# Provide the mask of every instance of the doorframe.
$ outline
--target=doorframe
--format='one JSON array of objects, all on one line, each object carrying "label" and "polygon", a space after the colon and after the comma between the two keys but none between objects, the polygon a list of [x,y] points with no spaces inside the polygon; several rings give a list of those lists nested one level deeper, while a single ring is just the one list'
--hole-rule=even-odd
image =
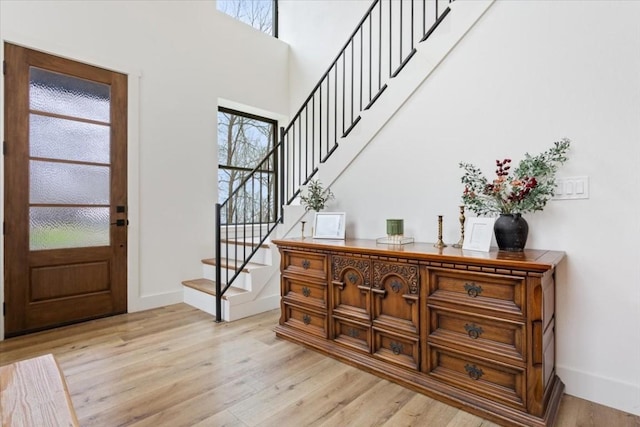
[{"label": "doorframe", "polygon": [[[1,31],[0,36],[0,62],[4,61],[4,43],[9,43],[41,52],[106,69],[127,75],[128,87],[127,102],[128,106],[127,113],[128,126],[127,131],[127,179],[128,217],[129,221],[127,247],[127,312],[134,312],[149,308],[143,302],[140,288],[139,241],[140,243],[139,210],[139,110],[140,97],[139,92],[141,71],[128,64],[124,64],[107,58],[97,57],[92,53],[88,54],[80,49],[68,46],[60,46],[54,42]],[[4,255],[0,260],[0,342],[5,339],[4,322],[4,315],[1,311],[2,304],[4,304]],[[0,80],[0,130],[3,142],[5,140],[4,107],[5,103],[4,88],[4,74]],[[0,163],[0,219],[4,221],[4,154]],[[4,248],[4,233],[0,233],[0,247]]]}]

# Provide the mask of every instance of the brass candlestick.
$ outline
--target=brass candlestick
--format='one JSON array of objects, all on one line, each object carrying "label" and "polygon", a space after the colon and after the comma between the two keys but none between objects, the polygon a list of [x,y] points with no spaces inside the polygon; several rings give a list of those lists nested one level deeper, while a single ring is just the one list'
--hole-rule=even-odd
[{"label": "brass candlestick", "polygon": [[453,247],[458,248],[462,248],[464,241],[464,228],[465,220],[464,209],[464,205],[460,205],[462,206],[459,206],[460,210],[460,214],[459,218],[461,231],[461,235],[460,239],[457,243],[453,245]]},{"label": "brass candlestick", "polygon": [[444,242],[442,236],[442,232],[443,216],[439,214],[438,219],[438,240],[434,245],[434,247],[441,248],[443,248],[447,246]]},{"label": "brass candlestick", "polygon": [[306,221],[301,221],[301,236],[304,240],[305,235],[304,237],[304,232]]}]

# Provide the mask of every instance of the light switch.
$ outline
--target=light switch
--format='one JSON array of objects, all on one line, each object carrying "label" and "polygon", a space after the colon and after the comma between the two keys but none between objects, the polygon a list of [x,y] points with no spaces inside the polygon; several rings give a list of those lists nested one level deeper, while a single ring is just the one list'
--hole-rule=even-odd
[{"label": "light switch", "polygon": [[574,191],[574,185],[573,181],[566,181],[565,184],[565,194],[568,195],[572,195]]},{"label": "light switch", "polygon": [[562,200],[585,199],[589,199],[589,181],[588,176],[578,176],[576,177],[556,178],[556,190],[552,200]]}]

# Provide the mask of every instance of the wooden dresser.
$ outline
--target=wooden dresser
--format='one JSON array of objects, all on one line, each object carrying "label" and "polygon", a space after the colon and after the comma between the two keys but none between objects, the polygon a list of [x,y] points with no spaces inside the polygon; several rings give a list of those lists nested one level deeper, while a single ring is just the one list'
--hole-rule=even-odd
[{"label": "wooden dresser", "polygon": [[526,250],[522,253],[465,251],[453,248],[436,249],[432,244],[417,243],[401,246],[378,245],[374,240],[355,240],[337,241],[306,238],[275,240],[281,253],[281,318],[276,330],[277,336],[293,341],[472,413],[504,425],[553,426],[564,387],[555,373],[555,267],[563,258],[564,252]]}]

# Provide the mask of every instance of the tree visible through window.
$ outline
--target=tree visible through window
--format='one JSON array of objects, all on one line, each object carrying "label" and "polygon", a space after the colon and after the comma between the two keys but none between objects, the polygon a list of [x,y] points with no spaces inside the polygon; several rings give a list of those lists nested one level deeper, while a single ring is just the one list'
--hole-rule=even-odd
[{"label": "tree visible through window", "polygon": [[229,200],[221,213],[221,223],[254,223],[273,222],[275,218],[276,189],[275,162],[275,155],[262,162],[275,144],[275,132],[277,123],[272,120],[220,107],[218,114],[218,132],[219,164],[218,177],[219,203],[224,203],[229,197],[243,182],[250,172],[257,168],[256,174],[239,189],[237,194]]},{"label": "tree visible through window", "polygon": [[263,32],[277,37],[277,0],[217,0],[217,6],[218,10],[235,18]]}]

